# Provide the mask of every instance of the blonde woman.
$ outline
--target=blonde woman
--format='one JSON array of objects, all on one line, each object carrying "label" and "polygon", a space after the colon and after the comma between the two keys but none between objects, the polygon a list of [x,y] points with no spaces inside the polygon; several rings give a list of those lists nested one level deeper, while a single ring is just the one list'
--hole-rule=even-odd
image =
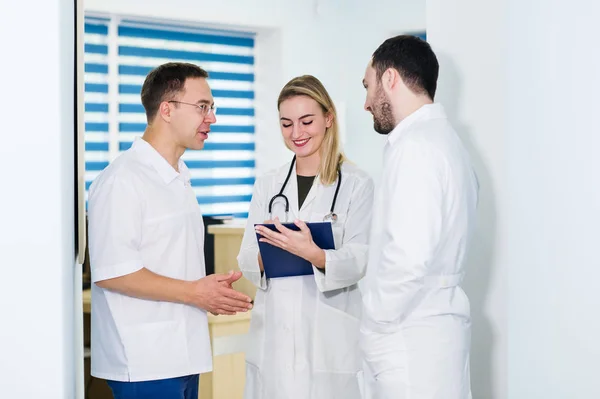
[{"label": "blonde woman", "polygon": [[[243,275],[258,287],[252,315],[248,342],[245,399],[359,399],[360,395],[357,379],[360,363],[358,341],[361,297],[357,284],[365,274],[373,197],[373,181],[367,174],[348,162],[341,152],[336,109],[321,81],[312,76],[302,76],[293,79],[284,86],[278,99],[281,132],[286,145],[294,154],[292,161],[258,178],[255,184],[249,214],[249,218],[238,259]],[[263,241],[299,256],[312,264],[312,274],[290,277],[266,278],[258,245],[257,232]],[[323,250],[315,244],[305,222],[331,222],[336,249]],[[255,223],[274,222],[278,231],[255,227]],[[286,221],[296,224],[300,230],[296,232],[281,225]]]}]

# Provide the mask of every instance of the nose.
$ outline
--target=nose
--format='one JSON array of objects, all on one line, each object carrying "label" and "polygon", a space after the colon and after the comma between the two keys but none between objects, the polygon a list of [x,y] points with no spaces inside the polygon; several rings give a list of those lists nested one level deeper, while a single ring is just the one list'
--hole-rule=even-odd
[{"label": "nose", "polygon": [[216,120],[216,115],[213,110],[209,110],[204,119],[205,122],[208,123],[216,123],[217,119]]},{"label": "nose", "polygon": [[366,98],[364,105],[364,110],[370,112],[370,105],[368,100]]},{"label": "nose", "polygon": [[301,128],[301,124],[299,123],[292,125],[292,131],[291,138],[294,139],[298,138],[302,136]]}]

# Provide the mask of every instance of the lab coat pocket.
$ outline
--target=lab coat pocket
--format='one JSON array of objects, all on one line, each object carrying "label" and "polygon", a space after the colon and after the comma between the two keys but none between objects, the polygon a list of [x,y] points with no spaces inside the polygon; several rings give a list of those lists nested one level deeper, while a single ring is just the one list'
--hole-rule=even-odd
[{"label": "lab coat pocket", "polygon": [[185,330],[183,322],[177,321],[164,321],[147,323],[124,327],[122,331],[122,339],[126,356],[128,360],[130,376],[134,380],[139,377],[146,378],[158,375],[171,375],[188,368],[187,363],[188,354]]},{"label": "lab coat pocket", "polygon": [[254,306],[251,312],[251,316],[249,330],[247,334],[245,353],[245,357],[246,361],[254,365],[258,365],[262,364],[263,352],[265,345],[266,315],[265,317],[265,292],[258,290],[255,297]]},{"label": "lab coat pocket", "polygon": [[259,368],[255,365],[246,361],[246,376],[243,399],[258,399],[263,397],[263,393],[261,377]]},{"label": "lab coat pocket", "polygon": [[360,394],[360,396],[362,399],[366,399],[365,384],[364,377],[364,373],[361,369],[357,374],[356,376]]},{"label": "lab coat pocket", "polygon": [[314,368],[317,372],[351,373],[352,375],[356,375],[360,368],[359,335],[359,319],[343,311],[328,305],[321,302],[317,307],[316,316]]}]

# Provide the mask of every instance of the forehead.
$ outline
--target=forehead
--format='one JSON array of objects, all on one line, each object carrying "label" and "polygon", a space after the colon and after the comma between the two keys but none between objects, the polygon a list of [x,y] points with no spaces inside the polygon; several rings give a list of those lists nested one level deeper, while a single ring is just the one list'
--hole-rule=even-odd
[{"label": "forehead", "polygon": [[202,78],[189,78],[185,80],[184,89],[184,93],[183,97],[188,100],[196,102],[196,101],[207,100],[212,100],[212,95],[211,90],[206,79]]},{"label": "forehead", "polygon": [[291,97],[285,100],[280,104],[279,111],[282,116],[288,115],[289,116],[301,116],[307,113],[315,113],[320,111],[320,107],[318,103],[310,97],[303,95],[299,95],[297,96]]}]

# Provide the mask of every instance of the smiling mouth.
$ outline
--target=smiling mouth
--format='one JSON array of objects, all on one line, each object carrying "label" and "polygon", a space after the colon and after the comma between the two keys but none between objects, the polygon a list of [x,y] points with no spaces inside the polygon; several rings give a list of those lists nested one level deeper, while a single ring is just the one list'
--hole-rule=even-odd
[{"label": "smiling mouth", "polygon": [[306,138],[308,139],[296,140],[292,140],[295,146],[300,147],[302,147],[307,144],[310,139],[311,138]]},{"label": "smiling mouth", "polygon": [[205,140],[207,138],[210,131],[211,130],[204,130],[202,131],[198,131],[197,133],[203,136],[204,136]]}]

